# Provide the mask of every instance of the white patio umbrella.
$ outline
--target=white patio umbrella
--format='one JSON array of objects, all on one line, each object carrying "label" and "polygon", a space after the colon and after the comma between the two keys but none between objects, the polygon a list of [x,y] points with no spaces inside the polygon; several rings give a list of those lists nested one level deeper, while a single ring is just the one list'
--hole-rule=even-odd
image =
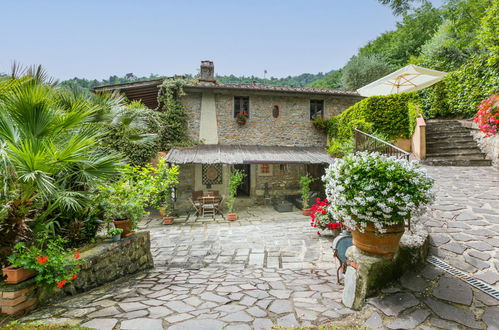
[{"label": "white patio umbrella", "polygon": [[368,96],[386,95],[421,90],[438,82],[445,77],[446,73],[441,71],[433,70],[411,64],[410,64],[361,88],[357,89],[357,91],[361,96],[370,97]]}]

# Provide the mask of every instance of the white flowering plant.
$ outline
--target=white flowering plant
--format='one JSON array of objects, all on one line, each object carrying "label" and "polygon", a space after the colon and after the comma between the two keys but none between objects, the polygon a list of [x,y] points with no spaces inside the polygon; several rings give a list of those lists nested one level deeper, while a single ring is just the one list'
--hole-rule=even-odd
[{"label": "white flowering plant", "polygon": [[326,174],[322,178],[325,183],[327,200],[331,201],[327,211],[336,219],[340,219],[346,226],[363,232],[369,223],[373,224],[378,232],[382,233],[386,232],[385,226],[403,223],[413,217],[421,215],[426,211],[426,207],[434,201],[434,195],[431,190],[434,182],[432,178],[427,175],[426,170],[416,163],[387,156],[378,153],[360,152],[339,159],[326,170]]}]

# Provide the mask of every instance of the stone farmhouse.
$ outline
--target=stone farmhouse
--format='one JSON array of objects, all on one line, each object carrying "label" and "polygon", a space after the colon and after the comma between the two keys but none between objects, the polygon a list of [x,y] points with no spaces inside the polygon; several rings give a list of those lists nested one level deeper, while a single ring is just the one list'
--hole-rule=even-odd
[{"label": "stone farmhouse", "polygon": [[[188,129],[190,137],[195,141],[201,141],[199,145],[192,147],[172,148],[165,156],[169,163],[181,165],[180,183],[177,189],[177,208],[184,209],[189,208],[189,198],[193,191],[218,190],[221,195],[226,195],[229,177],[232,169],[240,169],[246,173],[245,181],[238,190],[237,205],[262,204],[267,201],[277,202],[300,192],[299,178],[307,173],[317,178],[323,175],[325,166],[333,160],[325,151],[327,144],[326,134],[317,130],[311,122],[317,116],[329,118],[340,113],[363,98],[355,92],[336,90],[255,84],[223,84],[216,82],[213,61],[202,61],[199,77],[195,83],[188,84],[184,89],[186,95],[181,99],[188,112]],[[125,94],[129,100],[139,100],[151,109],[158,109],[157,96],[162,80],[154,80],[98,87],[95,91],[99,93],[117,91]],[[240,112],[248,113],[248,119],[244,125],[238,124],[237,117]],[[321,184],[318,180],[315,184],[318,191]]]}]

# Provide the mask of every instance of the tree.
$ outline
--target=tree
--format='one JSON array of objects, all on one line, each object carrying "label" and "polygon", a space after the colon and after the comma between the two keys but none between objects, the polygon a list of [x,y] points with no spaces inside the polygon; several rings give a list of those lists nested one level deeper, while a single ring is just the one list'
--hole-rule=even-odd
[{"label": "tree", "polygon": [[407,64],[411,56],[418,56],[422,47],[433,35],[438,29],[442,21],[441,11],[435,8],[429,3],[425,3],[424,5],[416,9],[411,14],[404,14],[402,22],[398,23],[395,31],[386,32],[376,39],[370,42],[359,50],[359,55],[368,56],[376,55],[384,58],[391,64],[401,67]]},{"label": "tree", "polygon": [[382,58],[374,55],[372,56],[354,56],[345,66],[342,70],[341,82],[345,90],[355,90],[376,80],[386,75],[394,70],[394,67]]},{"label": "tree", "polygon": [[336,89],[341,89],[343,86],[341,82],[342,71],[341,70],[337,70],[324,76],[324,78],[320,80],[317,80],[309,84],[307,87],[317,88]]},{"label": "tree", "polygon": [[43,73],[40,69],[36,75],[29,74],[19,77],[0,80],[0,176],[3,185],[0,195],[0,265],[4,262],[14,243],[31,234],[30,229],[53,230],[60,216],[82,212],[92,201],[90,191],[96,184],[117,174],[122,165],[119,157],[108,150],[104,151],[97,146],[102,133],[91,123],[99,108],[90,106],[85,102],[74,102],[68,107],[63,107],[56,96],[59,91],[45,82]]},{"label": "tree", "polygon": [[488,64],[491,65],[499,65],[499,23],[498,19],[499,15],[499,1],[496,0],[487,10],[485,15],[481,18],[481,25],[478,34],[479,41],[485,46],[489,53]]},{"label": "tree", "polygon": [[400,15],[408,12],[411,8],[411,3],[416,2],[424,2],[424,0],[378,0],[381,4],[385,5],[389,5],[395,15]]}]

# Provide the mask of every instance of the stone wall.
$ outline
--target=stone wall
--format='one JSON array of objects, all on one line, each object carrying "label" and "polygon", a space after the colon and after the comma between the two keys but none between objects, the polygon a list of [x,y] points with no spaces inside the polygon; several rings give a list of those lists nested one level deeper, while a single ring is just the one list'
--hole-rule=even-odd
[{"label": "stone wall", "polygon": [[76,280],[69,285],[65,287],[65,292],[71,294],[78,292],[88,291],[90,289],[115,280],[127,275],[135,273],[139,271],[154,267],[152,256],[150,249],[150,236],[148,231],[143,231],[126,238],[124,238],[117,242],[106,241],[86,251],[82,251],[81,256],[85,262],[81,265],[81,269]]},{"label": "stone wall", "polygon": [[11,315],[20,314],[34,308],[45,301],[66,295],[71,295],[89,290],[96,287],[142,270],[154,267],[150,246],[150,238],[148,230],[123,239],[117,242],[105,241],[87,250],[81,251],[81,256],[84,261],[81,266],[77,279],[68,283],[63,289],[38,287],[33,279],[14,285],[0,284],[0,309],[2,313]]},{"label": "stone wall", "polygon": [[191,197],[191,193],[195,190],[195,164],[186,164],[184,165],[180,165],[180,170],[178,180],[176,196],[175,209],[176,212],[184,213],[185,212],[192,209],[192,205],[188,199]]},{"label": "stone wall", "polygon": [[200,123],[201,109],[202,93],[196,92],[190,92],[182,98],[181,102],[185,106],[188,117],[188,129],[189,137],[194,141],[199,141]]},{"label": "stone wall", "polygon": [[[249,96],[249,119],[245,125],[241,126],[236,123],[233,116],[233,104],[234,94],[225,93],[216,94],[218,131],[220,144],[280,145],[285,146],[325,146],[327,142],[325,134],[320,132],[314,128],[310,120],[310,99],[324,99],[324,116],[329,118],[340,113],[358,100],[357,98],[342,97],[298,96],[247,93],[243,96]],[[272,116],[272,109],[275,104],[279,107],[279,115],[277,119]]]},{"label": "stone wall", "polygon": [[[265,92],[217,90],[215,96],[218,132],[218,143],[225,144],[268,145],[299,146],[325,146],[327,142],[325,134],[317,131],[313,126],[310,120],[310,99],[324,99],[324,116],[329,118],[340,113],[363,98],[360,97],[300,94],[271,93]],[[182,102],[186,107],[189,118],[188,123],[189,134],[194,141],[199,140],[201,113],[202,93],[194,89],[185,88],[187,95],[182,98]],[[233,116],[234,96],[248,96],[250,100],[249,119],[245,125],[241,126],[237,124]],[[279,108],[279,115],[276,119],[272,115],[272,109],[276,104]]]},{"label": "stone wall", "polygon": [[482,132],[478,129],[478,125],[476,123],[469,121],[461,121],[463,126],[471,128],[471,133],[474,139],[477,143],[481,151],[486,154],[487,158],[492,160],[492,164],[495,168],[499,169],[499,135],[496,135],[488,137]]}]

